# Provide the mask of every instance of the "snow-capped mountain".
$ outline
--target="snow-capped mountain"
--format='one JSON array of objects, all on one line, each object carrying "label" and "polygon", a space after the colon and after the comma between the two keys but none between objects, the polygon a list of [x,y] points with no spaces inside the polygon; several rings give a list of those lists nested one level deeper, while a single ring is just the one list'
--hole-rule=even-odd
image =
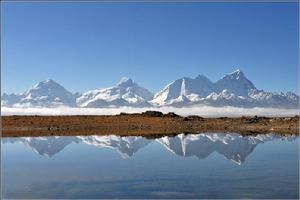
[{"label": "snow-capped mountain", "polygon": [[123,106],[144,107],[151,105],[147,102],[153,98],[153,94],[146,89],[140,86],[131,79],[124,76],[116,86],[108,88],[93,90],[84,93],[76,100],[77,104],[81,107],[112,107],[110,106],[118,107]]},{"label": "snow-capped mountain", "polygon": [[13,94],[15,93],[9,94],[3,93],[1,97],[1,106],[13,106],[18,103],[19,103],[22,97],[22,95],[20,94]]},{"label": "snow-capped mountain", "polygon": [[256,88],[252,82],[246,78],[243,72],[239,69],[233,72],[228,75],[224,76],[223,78],[219,80],[215,83],[217,91],[218,92],[220,93],[221,92],[224,90],[228,90],[229,93],[232,93],[238,96],[247,96],[248,94],[251,90],[255,90]]},{"label": "snow-capped mountain", "polygon": [[35,152],[43,156],[51,157],[63,150],[67,146],[73,143],[82,143],[100,148],[110,148],[115,150],[120,154],[122,158],[126,159],[132,156],[141,149],[145,147],[152,142],[155,141],[161,144],[169,151],[177,155],[187,157],[195,156],[202,160],[215,152],[216,152],[222,155],[226,158],[240,165],[246,160],[246,157],[250,155],[258,144],[277,139],[292,140],[296,139],[296,136],[283,136],[271,134],[252,136],[243,136],[233,133],[204,133],[200,134],[188,134],[190,135],[180,134],[174,137],[168,137],[168,136],[156,139],[147,139],[140,136],[138,137],[134,136],[124,137],[112,135],[104,136],[73,136],[67,137],[65,136],[61,137],[57,136],[53,137],[32,137],[10,138],[3,138],[2,143],[14,143],[19,142],[30,148]]},{"label": "snow-capped mountain", "polygon": [[269,107],[292,108],[298,108],[299,104],[299,96],[291,92],[277,94],[277,93],[266,92],[262,90],[258,90],[250,80],[248,80],[242,71],[239,69],[225,76],[221,79],[214,83],[202,75],[195,78],[196,79],[186,78],[178,79],[169,84],[162,90],[155,94],[154,99],[150,101],[153,105],[160,106],[182,106],[199,105],[222,106],[247,107]]},{"label": "snow-capped mountain", "polygon": [[46,80],[38,83],[28,90],[23,93],[19,94],[12,94],[8,95],[4,93],[1,98],[1,106],[8,106],[31,107],[50,107],[65,106],[76,107],[76,94],[73,94],[67,90],[62,86],[54,81],[50,79]]},{"label": "snow-capped mountain", "polygon": [[249,91],[256,89],[252,82],[247,79],[244,74],[241,70],[237,70],[232,73],[225,76],[221,79],[215,83],[211,82],[209,79],[202,75],[197,76],[195,79],[187,78],[178,79],[169,84],[162,90],[156,94],[151,102],[158,105],[168,105],[192,103],[198,102],[199,103],[204,103],[204,100],[209,100],[213,101],[217,94],[218,95],[226,98],[225,99],[232,98],[233,95],[242,96],[247,96]]},{"label": "snow-capped mountain", "polygon": [[217,81],[213,82],[203,75],[199,75],[195,78],[190,78],[186,77],[175,80],[166,86],[160,91],[154,95],[148,90],[140,86],[130,78],[124,77],[116,86],[88,91],[82,94],[78,93],[73,94],[51,79],[40,82],[26,92],[19,94],[2,94],[1,99],[1,105],[7,107],[51,107],[62,106],[103,108],[128,106],[126,107],[150,107],[171,106],[182,107],[206,105],[212,106],[255,107],[297,108],[299,108],[299,96],[291,92],[283,93],[273,93],[258,89],[255,86],[245,75],[241,70],[236,70]]},{"label": "snow-capped mountain", "polygon": [[201,98],[205,97],[211,93],[216,90],[216,87],[209,79],[202,75],[198,75],[195,79],[185,77],[180,79],[178,79],[169,84],[161,91],[156,94],[155,94],[154,98],[151,102],[154,104],[161,105],[173,105],[175,104],[180,105],[186,104],[190,102],[195,102],[201,100]]}]

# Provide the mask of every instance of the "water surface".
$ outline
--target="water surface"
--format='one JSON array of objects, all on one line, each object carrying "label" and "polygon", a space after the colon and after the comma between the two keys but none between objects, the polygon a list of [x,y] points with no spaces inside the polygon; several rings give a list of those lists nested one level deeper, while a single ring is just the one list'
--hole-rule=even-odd
[{"label": "water surface", "polygon": [[3,198],[119,198],[234,198],[299,198],[299,158],[298,138],[294,136],[285,137],[271,134],[244,137],[238,134],[208,133],[206,134],[187,135],[181,134],[175,137],[165,137],[154,139],[148,139],[141,137],[97,136],[55,137],[38,137],[6,138],[2,140]]}]

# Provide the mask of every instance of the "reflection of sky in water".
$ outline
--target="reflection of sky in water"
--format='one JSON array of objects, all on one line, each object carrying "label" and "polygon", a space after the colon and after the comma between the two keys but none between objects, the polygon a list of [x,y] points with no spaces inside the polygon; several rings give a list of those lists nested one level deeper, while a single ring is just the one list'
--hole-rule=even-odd
[{"label": "reflection of sky in water", "polygon": [[175,137],[167,137],[151,140],[140,137],[98,136],[70,137],[3,138],[3,185],[4,197],[15,198],[149,198],[298,198],[299,173],[298,168],[298,137],[283,137],[270,134],[264,135],[243,137],[237,134],[209,134],[187,135],[182,134]]}]

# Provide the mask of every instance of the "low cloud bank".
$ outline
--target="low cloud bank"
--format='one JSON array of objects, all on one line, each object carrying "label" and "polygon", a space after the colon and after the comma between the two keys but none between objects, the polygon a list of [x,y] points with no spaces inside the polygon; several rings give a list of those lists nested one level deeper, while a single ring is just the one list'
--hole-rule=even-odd
[{"label": "low cloud bank", "polygon": [[231,117],[236,117],[244,115],[272,116],[290,116],[299,115],[299,109],[289,109],[267,108],[248,108],[228,107],[224,107],[196,106],[198,107],[178,108],[173,107],[147,108],[134,108],[130,107],[112,108],[72,108],[68,107],[50,108],[17,108],[1,107],[1,115],[5,116],[12,115],[113,115],[121,113],[119,112],[134,113],[138,113],[143,112],[147,110],[153,110],[160,111],[164,113],[173,112],[182,116],[193,115],[197,115],[205,117],[224,117],[222,116]]}]

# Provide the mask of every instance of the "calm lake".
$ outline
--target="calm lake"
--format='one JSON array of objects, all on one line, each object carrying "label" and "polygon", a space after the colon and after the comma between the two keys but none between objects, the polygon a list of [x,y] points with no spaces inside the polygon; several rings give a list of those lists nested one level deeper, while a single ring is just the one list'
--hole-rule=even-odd
[{"label": "calm lake", "polygon": [[148,139],[141,137],[97,136],[55,137],[38,137],[6,138],[2,139],[2,186],[4,198],[127,198],[230,198],[299,198],[299,157],[298,136],[282,136],[270,134],[244,137],[238,134],[207,133],[190,135],[181,134],[174,137],[165,137],[154,139]]}]

